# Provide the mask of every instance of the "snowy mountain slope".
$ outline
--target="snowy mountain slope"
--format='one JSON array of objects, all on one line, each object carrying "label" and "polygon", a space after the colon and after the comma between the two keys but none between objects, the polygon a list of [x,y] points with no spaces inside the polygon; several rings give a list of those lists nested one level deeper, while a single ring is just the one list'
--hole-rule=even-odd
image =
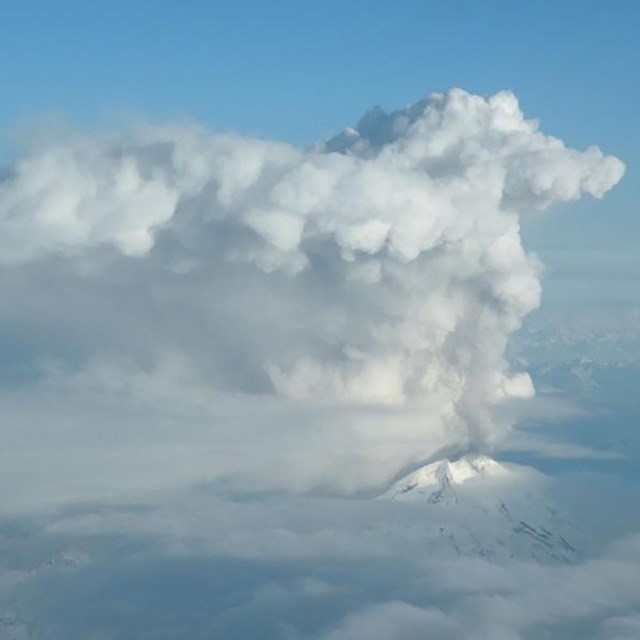
[{"label": "snowy mountain slope", "polygon": [[498,462],[486,456],[470,455],[455,461],[443,460],[424,466],[397,482],[379,498],[425,504],[426,535],[433,537],[436,544],[452,548],[461,555],[477,555],[497,560],[511,558],[532,559],[544,562],[572,563],[580,556],[576,546],[577,532],[559,517],[549,495],[549,483],[545,476],[528,467]]}]

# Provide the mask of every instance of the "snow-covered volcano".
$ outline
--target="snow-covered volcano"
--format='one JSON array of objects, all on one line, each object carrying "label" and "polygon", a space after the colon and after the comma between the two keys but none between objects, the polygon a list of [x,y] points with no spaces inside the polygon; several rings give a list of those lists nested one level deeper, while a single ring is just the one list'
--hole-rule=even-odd
[{"label": "snow-covered volcano", "polygon": [[469,455],[455,461],[443,460],[423,466],[395,483],[381,498],[398,501],[423,502],[426,509],[426,533],[463,555],[478,555],[494,559],[519,558],[550,562],[574,562],[579,555],[575,545],[576,531],[559,517],[550,497],[549,479],[532,468],[498,461],[484,455]]}]

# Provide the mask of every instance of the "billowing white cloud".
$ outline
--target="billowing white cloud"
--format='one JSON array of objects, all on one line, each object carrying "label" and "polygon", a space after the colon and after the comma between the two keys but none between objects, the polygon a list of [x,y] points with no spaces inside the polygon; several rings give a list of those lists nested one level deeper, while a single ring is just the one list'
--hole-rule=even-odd
[{"label": "billowing white cloud", "polygon": [[[278,469],[273,486],[336,487],[355,492],[387,482],[405,465],[428,457],[443,447],[487,449],[500,440],[508,426],[491,408],[506,399],[532,396],[534,388],[527,372],[510,370],[504,354],[510,336],[540,300],[539,265],[522,247],[518,217],[585,193],[600,197],[621,179],[625,165],[593,147],[581,153],[540,132],[536,122],[525,119],[514,96],[506,91],[485,99],[454,89],[390,114],[375,110],[331,141],[303,150],[283,144],[190,128],[148,127],[117,136],[86,136],[34,149],[9,167],[0,185],[0,293],[13,303],[0,316],[12,339],[24,342],[29,378],[4,406],[12,442],[22,446],[25,429],[15,421],[25,396],[54,399],[33,420],[45,440],[72,415],[66,437],[95,449],[95,423],[125,412],[127,417],[100,430],[140,446],[202,446],[215,452],[216,462],[180,476],[186,482],[233,476],[250,485],[259,460]],[[167,410],[176,415],[181,428],[158,427]]]}]

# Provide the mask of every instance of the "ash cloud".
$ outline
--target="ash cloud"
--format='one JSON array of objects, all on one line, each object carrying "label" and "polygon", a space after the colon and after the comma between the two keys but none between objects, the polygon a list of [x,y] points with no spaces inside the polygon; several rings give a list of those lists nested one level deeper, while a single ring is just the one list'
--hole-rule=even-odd
[{"label": "ash cloud", "polygon": [[[55,467],[62,499],[158,486],[156,465],[166,465],[171,483],[225,482],[244,489],[370,491],[390,481],[399,470],[447,448],[489,450],[504,437],[510,425],[492,411],[504,399],[529,397],[535,392],[527,372],[511,370],[504,355],[508,339],[540,301],[540,264],[522,248],[518,218],[585,194],[600,198],[623,177],[624,164],[594,147],[579,152],[540,132],[537,122],[525,119],[513,94],[504,91],[486,99],[453,89],[390,114],[376,109],[331,141],[302,150],[285,144],[205,131],[196,127],[146,127],[118,136],[83,136],[33,149],[9,168],[0,186],[0,291],[11,303],[0,316],[10,338],[24,346],[19,388],[5,389],[2,413],[6,436],[22,457],[5,460],[5,476],[41,464]],[[105,476],[82,483],[89,460],[105,468]],[[28,447],[35,437],[50,443],[50,455],[43,456]]]}]

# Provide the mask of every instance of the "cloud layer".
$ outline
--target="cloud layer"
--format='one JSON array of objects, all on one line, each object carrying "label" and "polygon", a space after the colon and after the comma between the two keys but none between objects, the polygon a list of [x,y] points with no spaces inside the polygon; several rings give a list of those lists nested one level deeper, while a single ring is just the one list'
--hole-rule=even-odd
[{"label": "cloud layer", "polygon": [[117,640],[167,638],[265,638],[283,640],[409,640],[417,636],[438,640],[519,640],[541,638],[576,640],[617,640],[637,638],[640,604],[640,538],[636,535],[614,545],[597,558],[572,565],[553,565],[519,561],[493,562],[485,558],[447,553],[425,533],[436,527],[425,522],[426,504],[362,500],[311,499],[228,502],[205,493],[169,496],[153,508],[88,505],[27,526],[19,522],[4,526],[4,548],[12,556],[11,566],[0,569],[0,634],[13,640],[35,638],[74,640],[95,637]]}]

